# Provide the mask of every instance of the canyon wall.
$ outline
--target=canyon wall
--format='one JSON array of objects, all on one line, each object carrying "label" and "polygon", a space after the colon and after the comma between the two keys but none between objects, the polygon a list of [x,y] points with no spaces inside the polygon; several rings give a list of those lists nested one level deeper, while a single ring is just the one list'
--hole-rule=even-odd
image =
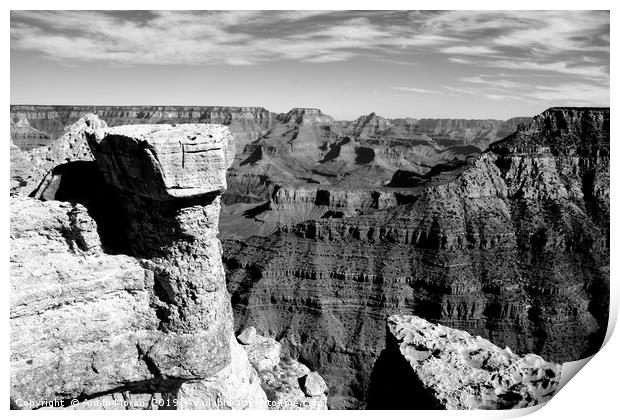
[{"label": "canyon wall", "polygon": [[330,407],[363,407],[369,391],[371,369],[385,344],[384,319],[393,314],[412,314],[484,337],[498,345],[508,346],[518,353],[535,353],[557,363],[590,356],[600,347],[606,327],[609,290],[609,109],[553,108],[534,118],[531,124],[492,146],[489,151],[458,164],[440,166],[426,174],[421,185],[411,188],[408,203],[366,214],[317,219],[282,227],[270,236],[223,239],[227,277],[238,327],[252,324],[262,333],[277,338],[294,357],[322,374],[330,387]]},{"label": "canyon wall", "polygon": [[[12,105],[10,112],[11,122],[11,135],[15,144],[23,150],[28,150],[39,145],[44,145],[62,136],[66,128],[87,114],[91,113],[95,114],[111,126],[134,124],[191,123],[210,123],[227,125],[235,139],[237,150],[243,150],[244,145],[256,139],[271,126],[276,115],[260,107],[185,106],[108,106],[36,105]],[[37,135],[42,136],[40,140],[34,141]]]}]

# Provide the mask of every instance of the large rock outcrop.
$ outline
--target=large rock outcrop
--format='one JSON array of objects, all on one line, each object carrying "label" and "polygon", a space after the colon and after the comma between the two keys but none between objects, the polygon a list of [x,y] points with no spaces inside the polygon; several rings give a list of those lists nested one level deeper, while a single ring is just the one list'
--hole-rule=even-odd
[{"label": "large rock outcrop", "polygon": [[600,348],[606,328],[609,292],[609,109],[558,108],[546,111],[506,140],[492,145],[489,151],[460,163],[438,166],[423,177],[419,186],[399,189],[410,193],[408,203],[367,214],[311,220],[292,226],[283,226],[273,235],[223,241],[228,271],[228,281],[238,326],[253,325],[262,333],[278,337],[283,346],[312,369],[319,370],[328,383],[331,407],[364,407],[372,368],[385,343],[384,319],[395,313],[409,313],[486,338],[497,345],[509,347],[518,353],[535,353],[554,363],[586,358]]},{"label": "large rock outcrop", "polygon": [[52,401],[71,404],[76,408],[104,408],[122,399],[138,406],[145,401],[152,401],[142,408],[266,408],[266,399],[255,370],[250,365],[246,354],[234,339],[232,314],[221,262],[221,247],[217,238],[220,195],[226,187],[225,172],[234,154],[232,138],[225,127],[212,125],[144,126],[107,128],[101,124],[88,131],[87,137],[101,174],[118,199],[116,234],[123,237],[127,255],[108,253],[89,209],[75,203],[17,198],[12,200],[11,237],[11,398],[18,407],[36,408]]},{"label": "large rock outcrop", "polygon": [[561,365],[544,361],[540,356],[532,354],[521,356],[514,354],[509,348],[503,349],[480,337],[474,337],[466,332],[431,323],[419,317],[396,315],[389,318],[386,345],[374,368],[368,405],[373,409],[394,408],[395,403],[399,408],[422,409],[508,409],[530,407],[548,401],[558,389],[560,383]]}]

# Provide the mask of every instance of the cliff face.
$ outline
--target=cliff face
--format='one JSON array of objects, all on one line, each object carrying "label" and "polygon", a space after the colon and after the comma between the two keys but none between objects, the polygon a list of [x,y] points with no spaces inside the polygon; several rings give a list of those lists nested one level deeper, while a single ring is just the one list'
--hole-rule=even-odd
[{"label": "cliff face", "polygon": [[23,116],[19,117],[14,121],[11,115],[10,124],[10,131],[11,139],[20,150],[29,150],[33,148],[44,146],[50,143],[51,139],[49,134],[31,127],[27,119]]},{"label": "cliff face", "polygon": [[[244,145],[256,139],[272,125],[276,115],[262,108],[256,107],[185,106],[76,106],[52,105],[48,106],[34,105],[11,105],[12,137],[17,146],[23,150],[27,150],[38,145],[47,144],[51,141],[59,138],[64,133],[65,128],[89,113],[94,113],[101,119],[105,120],[110,126],[116,126],[132,124],[193,123],[207,123],[227,125],[235,140],[237,149],[243,150]],[[50,141],[45,142],[43,138],[36,142],[32,140],[34,133],[39,133]],[[13,125],[27,127],[21,129],[24,133],[17,129],[13,132]]]},{"label": "cliff face", "polygon": [[[25,401],[76,401],[73,408],[90,408],[113,403],[121,394],[124,400],[139,407],[210,408],[209,403],[218,398],[231,408],[266,407],[266,398],[256,373],[234,339],[232,315],[221,262],[221,248],[217,236],[220,195],[225,187],[225,171],[234,153],[232,138],[225,127],[208,125],[135,126],[107,129],[103,123],[86,133],[102,177],[119,200],[108,204],[107,210],[117,215],[115,232],[100,232],[88,209],[77,203],[16,198],[11,205],[11,398],[18,407],[31,408]],[[100,235],[122,235],[127,256],[106,248]]]},{"label": "cliff face", "polygon": [[473,337],[468,333],[429,322],[415,316],[393,316],[388,319],[386,347],[374,367],[368,408],[392,408],[395,403],[401,408],[418,409],[432,408],[441,409],[506,409],[530,407],[548,401],[556,392],[560,384],[561,365],[544,361],[540,356],[530,354],[520,357],[507,348],[503,349],[480,337]]},{"label": "cliff face", "polygon": [[409,203],[364,215],[313,220],[286,227],[269,236],[224,241],[229,286],[238,325],[254,324],[259,331],[277,337],[288,350],[311,368],[320,370],[329,384],[331,407],[351,407],[363,405],[367,395],[371,370],[385,342],[384,320],[393,313],[413,314],[479,335],[519,353],[536,353],[548,360],[560,362],[586,357],[599,348],[606,328],[609,290],[609,109],[550,109],[534,119],[530,126],[493,145],[488,152],[457,165],[445,165],[429,172],[420,185],[410,189]]}]

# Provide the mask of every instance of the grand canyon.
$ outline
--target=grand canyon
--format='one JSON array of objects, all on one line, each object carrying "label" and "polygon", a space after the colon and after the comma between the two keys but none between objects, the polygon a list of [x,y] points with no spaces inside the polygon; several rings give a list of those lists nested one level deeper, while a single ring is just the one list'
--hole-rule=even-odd
[{"label": "grand canyon", "polygon": [[217,399],[227,408],[381,409],[386,408],[519,408],[547,401],[557,389],[562,363],[588,357],[600,349],[608,325],[610,244],[610,109],[593,107],[557,107],[505,120],[477,119],[385,118],[371,111],[353,120],[337,120],[316,108],[295,108],[281,114],[257,107],[193,106],[120,106],[12,105],[10,109],[11,145],[11,403],[15,408],[46,408],[44,403],[27,407],[17,401],[59,401],[60,408],[83,408],[112,400],[142,408],[204,408]]}]

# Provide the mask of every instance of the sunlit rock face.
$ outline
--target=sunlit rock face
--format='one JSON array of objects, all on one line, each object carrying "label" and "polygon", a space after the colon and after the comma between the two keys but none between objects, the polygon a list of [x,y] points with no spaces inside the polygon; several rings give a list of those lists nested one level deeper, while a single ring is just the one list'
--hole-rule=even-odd
[{"label": "sunlit rock face", "polygon": [[421,183],[409,189],[409,203],[366,214],[318,219],[281,227],[277,233],[262,237],[224,239],[224,255],[237,326],[254,325],[260,333],[276,337],[290,354],[321,374],[329,385],[331,407],[364,407],[373,366],[385,344],[385,319],[394,314],[411,314],[483,337],[500,346],[507,346],[517,353],[535,353],[552,362],[575,360],[592,354],[600,347],[607,325],[609,288],[609,109],[551,108],[507,138],[490,146],[489,151],[456,164],[438,166],[422,177]]},{"label": "sunlit rock face", "polygon": [[236,337],[247,352],[250,363],[256,370],[260,379],[260,383],[268,398],[268,408],[272,410],[327,410],[327,386],[323,378],[316,372],[312,372],[308,367],[296,360],[281,354],[282,347],[275,339],[258,335],[254,327],[247,327]]},{"label": "sunlit rock face", "polygon": [[382,352],[373,369],[368,407],[374,409],[400,408],[417,409],[509,409],[531,407],[548,401],[558,389],[560,382],[561,364],[547,362],[534,353],[520,356],[513,353],[509,348],[503,349],[480,337],[474,337],[466,332],[435,324],[415,316],[396,315],[389,318],[387,322],[386,349]]},{"label": "sunlit rock face", "polygon": [[[244,350],[234,341],[232,313],[221,261],[221,248],[218,238],[219,197],[225,188],[225,172],[234,154],[234,144],[227,128],[217,125],[157,125],[108,128],[99,123],[84,131],[100,175],[108,189],[96,191],[107,196],[105,202],[84,199],[84,206],[73,198],[65,202],[15,198],[11,207],[11,397],[16,407],[38,408],[19,404],[28,401],[76,400],[73,408],[110,408],[122,400],[138,408],[266,408],[266,396]],[[104,212],[116,223],[101,230],[97,221]],[[115,248],[110,248],[106,236],[116,235]]]}]

